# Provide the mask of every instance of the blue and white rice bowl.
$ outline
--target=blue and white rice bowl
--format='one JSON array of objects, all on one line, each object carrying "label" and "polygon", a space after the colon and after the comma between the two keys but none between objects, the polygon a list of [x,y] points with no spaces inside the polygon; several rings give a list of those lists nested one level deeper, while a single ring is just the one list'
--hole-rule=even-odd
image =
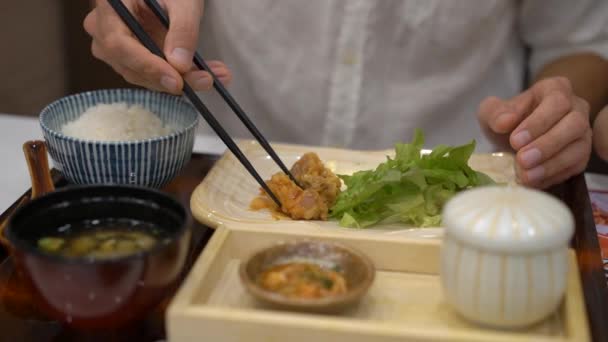
[{"label": "blue and white rice bowl", "polygon": [[[40,123],[54,167],[59,169],[68,181],[78,184],[127,184],[159,188],[174,178],[190,160],[199,116],[195,108],[180,97],[141,89],[109,89],[87,92],[68,96],[51,103],[40,113]],[[121,102],[130,105],[139,105],[157,115],[163,122],[174,129],[170,134],[143,140],[127,141],[100,141],[81,139],[64,135],[61,131],[63,125],[78,118],[89,108],[98,104],[108,104]]]}]

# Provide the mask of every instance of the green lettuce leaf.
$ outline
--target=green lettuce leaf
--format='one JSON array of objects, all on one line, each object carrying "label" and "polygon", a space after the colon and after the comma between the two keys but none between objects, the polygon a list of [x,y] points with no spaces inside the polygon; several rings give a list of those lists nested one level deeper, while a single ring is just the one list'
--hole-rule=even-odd
[{"label": "green lettuce leaf", "polygon": [[490,177],[469,167],[468,162],[475,149],[475,140],[460,146],[437,145],[429,154],[422,154],[424,139],[422,131],[416,130],[412,142],[403,144],[399,143],[395,145],[395,159],[389,158],[372,170],[358,171],[351,175],[339,175],[347,189],[340,194],[330,212],[331,217],[338,220],[341,227],[366,228],[379,223],[403,223],[419,227],[436,226],[441,225],[441,211],[444,205],[454,194],[465,189],[495,183]]}]

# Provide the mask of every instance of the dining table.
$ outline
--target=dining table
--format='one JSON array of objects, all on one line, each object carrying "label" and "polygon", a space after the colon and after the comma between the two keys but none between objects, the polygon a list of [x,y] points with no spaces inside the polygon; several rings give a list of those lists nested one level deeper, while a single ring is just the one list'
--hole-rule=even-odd
[{"label": "dining table", "polygon": [[[27,293],[23,293],[15,282],[15,269],[6,251],[0,251],[0,341],[165,341],[164,311],[171,299],[171,294],[154,310],[146,317],[124,328],[111,330],[75,330],[58,322],[48,319],[29,302]],[[594,341],[608,341],[608,290],[585,175],[580,174],[547,190],[568,205],[575,217],[575,233],[570,245],[576,252],[591,335]],[[12,212],[21,198],[29,195],[30,182],[28,170],[21,147],[26,140],[43,139],[37,118],[5,114],[0,114],[0,154],[3,164],[0,175],[0,223]],[[214,136],[197,135],[191,160],[176,178],[162,189],[173,196],[188,209],[191,194],[226,149],[220,139]],[[213,234],[213,229],[193,221],[193,236],[188,267],[192,265],[204,248],[206,243]],[[57,188],[68,184],[58,171],[53,170],[52,175]]]}]

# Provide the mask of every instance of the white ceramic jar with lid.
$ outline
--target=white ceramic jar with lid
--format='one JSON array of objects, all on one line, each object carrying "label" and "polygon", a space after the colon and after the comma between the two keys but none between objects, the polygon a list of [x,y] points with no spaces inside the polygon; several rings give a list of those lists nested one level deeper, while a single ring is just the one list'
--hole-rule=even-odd
[{"label": "white ceramic jar with lid", "polygon": [[444,236],[442,246],[441,281],[447,301],[463,316],[475,322],[498,327],[522,327],[541,321],[557,309],[565,293],[568,261],[568,245],[574,231],[574,221],[570,210],[560,201],[547,193],[518,186],[488,186],[468,190],[456,195],[444,206],[443,215]]}]

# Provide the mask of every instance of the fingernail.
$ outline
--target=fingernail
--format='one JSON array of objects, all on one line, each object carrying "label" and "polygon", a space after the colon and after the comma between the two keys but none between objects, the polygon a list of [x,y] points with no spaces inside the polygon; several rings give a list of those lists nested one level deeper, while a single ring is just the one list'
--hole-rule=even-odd
[{"label": "fingernail", "polygon": [[533,148],[527,150],[521,154],[520,158],[521,164],[522,162],[524,168],[530,168],[534,166],[540,162],[542,156],[541,151],[537,148]]},{"label": "fingernail", "polygon": [[177,82],[173,77],[169,76],[163,76],[161,79],[161,84],[167,91],[174,92],[178,90],[177,87]]},{"label": "fingernail", "polygon": [[526,177],[529,183],[537,183],[543,179],[545,174],[545,170],[543,166],[538,166],[526,172]]},{"label": "fingernail", "polygon": [[175,62],[179,63],[182,67],[187,68],[192,64],[192,54],[187,50],[183,48],[176,48],[172,51],[171,55],[172,59],[174,59]]},{"label": "fingernail", "polygon": [[526,130],[519,132],[513,136],[511,140],[512,140],[513,148],[517,150],[526,145],[531,141],[531,137],[530,133]]},{"label": "fingernail", "polygon": [[202,76],[194,81],[193,87],[197,90],[208,90],[212,88],[213,82],[211,78],[211,77],[206,76]]}]

